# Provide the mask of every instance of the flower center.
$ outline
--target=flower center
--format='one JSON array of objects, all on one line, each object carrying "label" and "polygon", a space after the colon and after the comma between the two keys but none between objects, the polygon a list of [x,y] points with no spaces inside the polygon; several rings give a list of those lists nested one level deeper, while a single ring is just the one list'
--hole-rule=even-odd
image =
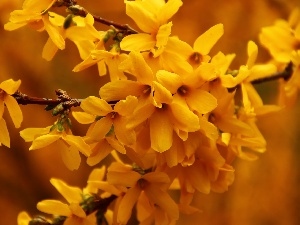
[{"label": "flower center", "polygon": [[181,96],[183,96],[187,95],[187,94],[189,90],[188,86],[184,85],[183,85],[177,89],[177,93]]}]

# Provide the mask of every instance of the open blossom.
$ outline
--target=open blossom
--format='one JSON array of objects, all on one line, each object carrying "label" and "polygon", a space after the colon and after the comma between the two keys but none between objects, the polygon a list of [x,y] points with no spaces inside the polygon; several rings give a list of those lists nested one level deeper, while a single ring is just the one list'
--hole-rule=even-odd
[{"label": "open blossom", "polygon": [[40,201],[37,205],[37,209],[42,212],[49,214],[56,215],[65,216],[67,217],[63,224],[66,225],[92,225],[96,222],[94,214],[87,215],[83,208],[82,208],[81,204],[86,196],[84,196],[82,190],[79,188],[70,186],[61,180],[52,178],[50,181],[52,185],[56,188],[63,197],[67,200],[68,204],[62,202],[57,200],[46,200]]},{"label": "open blossom", "polygon": [[[144,192],[151,204],[155,204],[164,211],[165,211],[168,217],[174,220],[177,220],[179,216],[178,207],[177,205],[167,193],[167,189],[170,184],[170,179],[165,173],[161,172],[150,172],[145,174],[141,174],[133,170],[131,166],[126,165],[119,163],[112,163],[108,170],[108,175],[107,181],[111,184],[122,187],[128,187],[128,189],[123,197],[120,202],[119,207],[117,218],[117,222],[121,224],[126,224],[130,217],[134,206],[139,198],[142,192]],[[126,179],[122,178],[126,177]]]},{"label": "open blossom", "polygon": [[21,137],[27,142],[32,142],[32,144],[28,150],[33,150],[43,148],[50,145],[54,143],[59,144],[59,150],[61,154],[63,160],[66,166],[71,170],[78,169],[81,160],[79,152],[80,152],[86,156],[90,156],[90,145],[86,144],[82,137],[73,135],[69,128],[63,126],[60,121],[57,121],[54,126],[50,126],[45,128],[26,128],[20,132]]},{"label": "open blossom", "polygon": [[69,39],[75,43],[79,51],[79,53],[82,59],[87,58],[89,53],[95,46],[94,42],[99,41],[103,38],[103,32],[97,31],[93,25],[94,21],[93,17],[89,14],[84,18],[79,16],[75,16],[71,15],[66,18],[57,14],[52,12],[48,12],[49,16],[49,21],[56,29],[58,33],[55,40],[50,36],[47,41],[43,49],[42,56],[45,59],[49,61],[53,58],[56,53],[58,49],[62,49],[58,43],[57,38]]},{"label": "open blossom", "polygon": [[51,7],[57,0],[27,0],[24,1],[22,10],[16,10],[12,12],[10,16],[9,21],[4,27],[7,30],[11,31],[27,25],[34,29],[38,31],[42,31],[46,30],[52,40],[59,49],[64,49],[65,45],[64,39],[60,34],[58,28],[51,23],[50,18],[48,11]]},{"label": "open blossom", "polygon": [[136,96],[128,96],[125,100],[121,100],[113,106],[114,108],[102,99],[92,96],[91,96],[81,101],[81,107],[85,112],[73,112],[73,116],[81,123],[86,124],[91,124],[86,135],[86,141],[92,146],[90,155],[87,160],[89,165],[94,165],[98,163],[110,153],[115,150],[123,154],[126,152],[125,145],[132,145],[135,141],[135,133],[133,129],[126,128],[127,120],[127,116],[132,113],[137,102]]}]

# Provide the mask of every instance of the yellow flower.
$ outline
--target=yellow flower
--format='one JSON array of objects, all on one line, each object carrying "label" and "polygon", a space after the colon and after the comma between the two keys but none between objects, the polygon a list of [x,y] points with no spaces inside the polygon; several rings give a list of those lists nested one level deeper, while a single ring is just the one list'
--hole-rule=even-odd
[{"label": "yellow flower", "polygon": [[66,216],[66,220],[64,221],[64,225],[88,225],[95,224],[95,217],[93,214],[87,215],[79,203],[82,203],[85,197],[83,194],[82,190],[76,187],[69,186],[64,182],[58,179],[52,178],[50,181],[51,183],[67,201],[70,204],[67,204],[57,200],[43,200],[37,204],[37,209],[42,212],[49,214],[55,215]]},{"label": "yellow flower", "polygon": [[[56,28],[58,32],[60,37],[64,39],[68,38],[75,43],[79,51],[80,55],[83,59],[87,58],[89,53],[94,47],[94,42],[98,41],[102,39],[103,35],[102,33],[97,31],[93,25],[94,21],[93,17],[89,14],[84,18],[77,16],[69,16],[65,18],[53,12],[49,12],[49,20],[52,25]],[[58,49],[62,49],[50,36],[47,41],[43,49],[42,57],[49,61],[53,58]],[[70,22],[70,25],[65,25]]]},{"label": "yellow flower", "polygon": [[[104,85],[100,90],[100,96],[107,101],[113,101],[123,99],[130,95],[138,96],[138,103],[127,124],[127,128],[131,129],[136,127],[147,120],[149,121],[149,125],[151,141],[151,147],[157,151],[162,152],[168,150],[172,144],[173,131],[177,132],[178,136],[180,132],[192,132],[199,129],[199,118],[190,110],[185,101],[175,96],[173,97],[171,92],[158,81],[151,69],[146,63],[141,54],[136,52],[130,52],[128,60],[124,61],[123,66],[126,71],[136,76],[137,81],[125,80],[110,82]],[[156,75],[163,72],[162,71],[158,71]]]},{"label": "yellow flower", "polygon": [[179,8],[182,4],[181,0],[171,0],[166,3],[164,0],[144,0],[140,1],[125,1],[126,7],[126,11],[127,15],[131,17],[142,31],[146,33],[134,34],[130,35],[124,38],[121,43],[121,50],[132,51],[132,50],[139,51],[143,51],[153,49],[155,48],[159,50],[165,46],[171,31],[172,22],[168,23],[166,22],[177,12]]},{"label": "yellow flower", "polygon": [[262,28],[261,32],[259,36],[261,44],[268,49],[272,56],[277,62],[284,63],[289,63],[291,59],[291,55],[293,51],[299,48],[300,34],[300,13],[299,9],[295,9],[291,14],[288,21],[282,20],[277,20],[274,25]]},{"label": "yellow flower", "polygon": [[21,137],[27,142],[32,142],[32,144],[28,150],[33,150],[43,148],[54,143],[60,144],[59,149],[63,160],[66,166],[71,170],[78,169],[81,159],[79,153],[79,151],[86,156],[90,156],[90,145],[86,144],[82,137],[78,136],[74,136],[69,128],[65,127],[64,128],[65,124],[61,121],[57,121],[53,126],[44,128],[26,128],[20,132]]},{"label": "yellow flower", "polygon": [[126,100],[122,100],[115,104],[113,109],[107,102],[102,99],[92,96],[91,96],[81,101],[81,107],[85,112],[73,112],[73,116],[81,123],[86,124],[92,123],[86,135],[86,141],[92,145],[91,154],[86,161],[90,165],[94,165],[98,163],[112,151],[115,150],[123,154],[126,152],[124,145],[132,145],[135,141],[135,133],[133,129],[126,129],[127,120],[127,116],[133,112],[134,108],[133,108],[137,103],[136,97],[132,96],[128,96]]},{"label": "yellow flower", "polygon": [[240,85],[242,93],[242,102],[244,107],[244,111],[248,116],[261,115],[280,110],[280,107],[273,105],[264,105],[261,98],[251,83],[252,81],[266,77],[268,77],[276,72],[277,70],[275,65],[271,64],[255,65],[255,61],[257,57],[258,51],[257,45],[252,41],[248,41],[248,58],[246,66],[241,66],[238,73],[235,77],[230,74],[223,75],[220,77],[223,86],[228,88],[232,88]]},{"label": "yellow flower", "polygon": [[209,29],[204,33],[197,38],[194,43],[192,49],[191,47],[183,49],[184,53],[185,55],[186,53],[188,61],[194,66],[199,66],[200,63],[205,62],[209,62],[210,60],[210,56],[208,55],[212,47],[213,47],[223,34],[224,32],[223,24],[217,24]]},{"label": "yellow flower", "polygon": [[38,31],[46,30],[52,40],[59,49],[64,49],[65,45],[64,39],[60,34],[57,27],[52,24],[50,20],[48,11],[51,7],[57,0],[26,0],[23,4],[22,10],[17,10],[13,11],[10,15],[9,22],[4,26],[5,30],[11,31],[27,25]]},{"label": "yellow flower", "polygon": [[150,204],[155,204],[165,212],[170,219],[177,220],[179,216],[178,207],[172,198],[168,195],[167,190],[170,184],[170,179],[165,173],[161,172],[150,172],[145,174],[141,174],[137,172],[130,166],[115,162],[110,166],[108,170],[107,179],[109,183],[114,185],[128,188],[119,205],[119,208],[117,216],[117,222],[122,224],[126,224],[130,217],[132,212],[132,209],[139,198],[141,193],[144,192],[146,195]]},{"label": "yellow flower", "polygon": [[121,79],[126,79],[126,77],[121,70],[118,69],[118,65],[122,62],[128,57],[126,54],[121,54],[117,49],[113,48],[109,51],[104,50],[100,49],[97,49],[100,46],[96,46],[96,49],[95,49],[91,51],[89,55],[84,60],[84,61],[74,67],[73,71],[78,72],[91,66],[95,64],[99,65],[98,66],[99,75],[101,76],[106,75],[107,71],[106,67],[107,65],[109,73],[110,77],[110,80],[113,81]]}]

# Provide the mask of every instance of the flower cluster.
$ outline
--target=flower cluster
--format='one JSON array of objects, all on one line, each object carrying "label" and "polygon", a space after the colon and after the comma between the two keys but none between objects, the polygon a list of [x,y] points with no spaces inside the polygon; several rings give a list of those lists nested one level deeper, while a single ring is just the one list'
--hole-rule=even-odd
[{"label": "flower cluster", "polygon": [[[61,180],[52,179],[51,183],[67,199],[68,204],[53,200],[45,200],[38,203],[37,208],[41,211],[49,214],[58,215],[51,220],[40,218],[39,224],[127,224],[132,215],[133,206],[137,207],[136,219],[142,224],[174,224],[179,217],[180,212],[189,214],[199,210],[191,205],[195,193],[225,192],[234,180],[233,160],[237,157],[248,160],[257,159],[257,153],[263,153],[266,149],[266,142],[256,123],[257,117],[281,110],[281,106],[265,104],[252,83],[269,78],[290,62],[297,68],[290,79],[285,77],[281,82],[287,98],[294,98],[294,94],[299,88],[299,68],[300,60],[298,47],[300,27],[298,11],[293,14],[289,22],[280,21],[271,27],[263,28],[260,38],[262,43],[268,48],[277,63],[257,64],[258,47],[253,41],[249,41],[247,46],[248,60],[236,70],[230,67],[235,55],[220,52],[213,56],[209,53],[224,32],[222,23],[215,25],[199,36],[192,46],[173,35],[171,18],[183,4],[181,0],[140,0],[133,1],[125,0],[127,16],[131,17],[142,32],[137,33],[115,28],[105,31],[99,31],[93,26],[95,18],[84,9],[71,1],[53,0],[26,0],[23,5],[23,9],[12,12],[10,20],[5,26],[5,30],[14,30],[27,24],[38,31],[46,30],[49,37],[42,54],[45,59],[51,60],[59,48],[64,50],[66,37],[75,43],[83,61],[74,67],[73,72],[82,70],[97,64],[100,77],[109,73],[110,81],[101,87],[98,96],[90,96],[80,101],[81,111],[72,111],[72,115],[78,123],[90,125],[84,137],[73,135],[71,129],[70,110],[64,108],[55,114],[59,117],[54,125],[44,128],[28,128],[20,132],[23,139],[27,142],[32,142],[30,150],[38,149],[59,142],[59,150],[67,167],[72,170],[79,168],[81,158],[79,152],[86,156],[86,161],[89,166],[99,165],[105,157],[111,156],[115,161],[107,168],[95,169],[89,178],[87,187],[82,190],[75,187],[70,187]],[[10,96],[19,88],[20,82],[9,80],[0,83],[0,142],[9,147],[9,136],[2,116],[5,104],[12,116],[15,126],[19,128],[22,118],[21,113],[14,98]],[[49,10],[66,5],[71,13],[64,17]],[[18,224],[24,224],[32,220],[26,213],[20,213]],[[180,196],[177,203],[170,195],[169,189],[179,190]],[[108,204],[102,203],[109,198]]]}]

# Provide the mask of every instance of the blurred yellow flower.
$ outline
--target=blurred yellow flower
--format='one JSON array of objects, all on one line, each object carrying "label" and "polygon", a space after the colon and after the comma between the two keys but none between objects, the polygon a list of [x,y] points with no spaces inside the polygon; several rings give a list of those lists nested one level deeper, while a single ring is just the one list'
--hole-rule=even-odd
[{"label": "blurred yellow flower", "polygon": [[111,165],[108,169],[107,179],[109,183],[114,185],[128,188],[119,205],[119,208],[117,216],[117,222],[122,224],[126,224],[129,219],[131,215],[133,206],[135,205],[141,195],[143,191],[147,197],[150,204],[155,204],[165,212],[169,218],[173,220],[177,220],[179,216],[178,206],[169,195],[167,192],[167,188],[168,188],[170,184],[170,180],[166,173],[160,172],[151,172],[144,174],[134,171],[132,167],[130,166],[115,162],[111,164]]},{"label": "blurred yellow flower", "polygon": [[83,194],[82,190],[76,187],[69,186],[61,180],[52,178],[50,181],[51,183],[67,201],[70,204],[67,204],[57,200],[46,200],[40,201],[37,205],[37,209],[42,212],[49,214],[56,215],[65,216],[67,217],[63,224],[66,225],[90,225],[95,224],[95,218],[94,214],[86,215],[86,213],[80,205],[83,201],[85,196]]}]

